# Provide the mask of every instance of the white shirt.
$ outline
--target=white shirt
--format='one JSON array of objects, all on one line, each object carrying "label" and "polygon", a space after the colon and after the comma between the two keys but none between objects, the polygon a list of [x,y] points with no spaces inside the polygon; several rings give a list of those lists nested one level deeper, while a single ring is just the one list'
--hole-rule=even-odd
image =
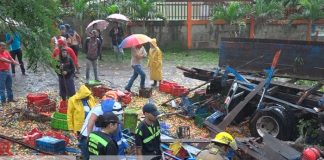
[{"label": "white shirt", "polygon": [[[87,131],[87,125],[88,125],[91,114],[93,114],[97,116],[97,117],[104,114],[103,110],[102,109],[101,104],[99,104],[93,108],[92,109],[88,114],[86,118],[82,127],[81,132],[82,135],[87,137],[89,135]],[[95,124],[92,130],[93,131],[99,131],[102,129],[98,127],[96,127]],[[121,104],[119,102],[115,102],[114,105],[114,107],[121,107]]]}]

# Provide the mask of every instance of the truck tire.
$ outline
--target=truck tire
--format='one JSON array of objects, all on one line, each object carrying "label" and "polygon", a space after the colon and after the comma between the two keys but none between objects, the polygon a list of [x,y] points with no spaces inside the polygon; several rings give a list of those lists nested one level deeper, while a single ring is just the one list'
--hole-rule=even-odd
[{"label": "truck tire", "polygon": [[269,105],[263,109],[256,111],[256,112],[253,117],[250,121],[250,131],[252,136],[257,137],[262,137],[265,132],[279,139],[284,140],[291,140],[293,137],[294,132],[295,134],[295,125],[293,117],[288,114],[289,111],[284,107],[279,105],[273,105],[269,106]]}]

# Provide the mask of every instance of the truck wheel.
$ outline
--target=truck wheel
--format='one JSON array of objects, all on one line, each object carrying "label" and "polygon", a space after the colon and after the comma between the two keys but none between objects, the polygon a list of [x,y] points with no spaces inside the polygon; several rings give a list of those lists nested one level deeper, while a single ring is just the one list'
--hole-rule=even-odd
[{"label": "truck wheel", "polygon": [[257,137],[261,137],[266,133],[267,133],[279,139],[284,140],[290,140],[294,131],[294,127],[293,120],[290,116],[289,117],[285,108],[281,106],[270,106],[260,110],[256,112],[250,122],[250,127],[251,135]]}]

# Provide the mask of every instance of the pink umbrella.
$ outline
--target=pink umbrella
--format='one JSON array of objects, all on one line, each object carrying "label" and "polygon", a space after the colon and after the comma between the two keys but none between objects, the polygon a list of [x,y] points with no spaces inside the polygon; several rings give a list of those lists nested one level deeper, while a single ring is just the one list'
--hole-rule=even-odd
[{"label": "pink umbrella", "polygon": [[125,15],[119,14],[112,14],[110,15],[106,18],[106,19],[110,21],[123,21],[128,22],[129,20]]},{"label": "pink umbrella", "polygon": [[88,33],[92,31],[91,30],[95,29],[99,29],[101,31],[105,30],[107,27],[109,23],[105,20],[95,20],[90,23],[88,25],[86,29],[87,34]]},{"label": "pink umbrella", "polygon": [[128,48],[136,46],[142,44],[152,41],[153,40],[149,37],[143,34],[134,34],[132,35],[131,35],[127,37],[123,40],[119,46],[119,48]]}]

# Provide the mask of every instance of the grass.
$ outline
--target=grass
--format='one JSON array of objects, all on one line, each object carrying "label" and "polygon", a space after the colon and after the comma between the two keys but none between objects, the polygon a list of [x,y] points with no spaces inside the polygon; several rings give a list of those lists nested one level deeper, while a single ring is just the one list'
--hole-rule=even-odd
[{"label": "grass", "polygon": [[[174,51],[170,51],[166,50],[168,51],[163,52],[163,62],[166,63],[173,63],[174,65],[193,66],[213,66],[217,64],[218,64],[219,56],[218,51],[192,50],[183,50],[175,52]],[[103,52],[103,58],[104,62],[117,63],[116,60],[115,54],[112,49],[104,49]],[[128,63],[130,62],[131,56],[130,49],[125,49],[124,52],[125,52],[124,57],[124,63]],[[79,57],[80,59],[84,59],[85,58],[85,54],[83,53],[79,53]]]}]

